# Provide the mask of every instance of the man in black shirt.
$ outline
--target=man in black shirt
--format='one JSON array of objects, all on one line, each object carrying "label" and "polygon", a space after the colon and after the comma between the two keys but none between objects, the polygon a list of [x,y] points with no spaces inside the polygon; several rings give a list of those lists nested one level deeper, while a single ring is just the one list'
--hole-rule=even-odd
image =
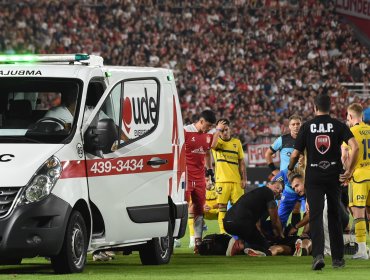
[{"label": "man in black shirt", "polygon": [[[312,254],[314,258],[312,266],[312,270],[321,270],[325,265],[323,257],[324,247],[323,214],[325,195],[327,196],[329,233],[331,248],[332,264],[334,268],[344,267],[345,263],[343,257],[344,250],[342,226],[340,216],[340,183],[349,179],[352,175],[358,152],[358,146],[352,133],[345,124],[329,116],[330,106],[330,96],[323,94],[319,94],[315,99],[315,117],[302,125],[296,139],[295,148],[291,156],[288,170],[292,171],[300,156],[305,150],[307,161],[305,175],[305,189],[308,203],[310,210],[310,227],[313,246]],[[343,167],[341,161],[341,146],[344,140],[351,148],[353,152],[350,161],[350,168],[343,173]]]},{"label": "man in black shirt", "polygon": [[262,253],[268,253],[269,245],[256,225],[262,217],[270,216],[272,227],[277,238],[283,238],[283,231],[281,223],[278,217],[277,206],[275,200],[280,197],[284,187],[281,181],[277,181],[275,182],[269,182],[266,187],[260,187],[252,190],[244,194],[227,212],[223,221],[226,232],[232,235],[237,235],[240,239],[237,240],[232,238],[229,243],[228,249],[226,253],[227,256],[232,256],[244,250],[244,242],[248,243],[250,248],[256,249]]}]

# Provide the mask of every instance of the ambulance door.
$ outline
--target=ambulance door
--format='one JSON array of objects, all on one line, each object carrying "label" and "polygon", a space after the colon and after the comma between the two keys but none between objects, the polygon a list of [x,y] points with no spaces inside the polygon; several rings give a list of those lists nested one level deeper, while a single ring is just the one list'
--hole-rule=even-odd
[{"label": "ambulance door", "polygon": [[122,80],[112,87],[107,89],[109,92],[100,108],[96,113],[92,126],[98,122],[107,118],[113,119],[118,131],[118,137],[112,145],[111,151],[104,151],[101,158],[87,153],[87,170],[90,200],[94,203],[102,215],[104,222],[106,242],[115,243],[133,242],[167,235],[169,215],[168,197],[169,185],[173,167],[173,159],[171,143],[171,130],[163,124],[170,119],[167,102],[172,99],[162,94],[159,80],[152,78]]}]

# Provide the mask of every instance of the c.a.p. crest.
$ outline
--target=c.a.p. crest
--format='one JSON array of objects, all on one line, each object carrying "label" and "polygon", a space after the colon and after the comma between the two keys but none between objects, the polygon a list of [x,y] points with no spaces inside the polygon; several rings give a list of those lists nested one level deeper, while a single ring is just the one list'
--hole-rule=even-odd
[{"label": "c.a.p. crest", "polygon": [[315,139],[315,146],[318,152],[322,154],[325,154],[329,149],[331,144],[330,140],[330,137],[327,135],[317,135]]}]

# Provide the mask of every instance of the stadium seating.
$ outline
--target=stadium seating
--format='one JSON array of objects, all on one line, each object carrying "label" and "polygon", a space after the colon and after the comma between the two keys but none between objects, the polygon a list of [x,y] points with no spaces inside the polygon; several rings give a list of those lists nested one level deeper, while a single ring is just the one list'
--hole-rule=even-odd
[{"label": "stadium seating", "polygon": [[287,130],[286,117],[298,112],[305,120],[313,116],[312,99],[319,92],[328,92],[334,100],[332,112],[338,118],[345,119],[345,109],[349,102],[362,100],[344,87],[340,83],[363,83],[369,90],[370,72],[369,50],[356,40],[350,27],[335,12],[331,1],[310,0],[306,1],[247,0],[225,1],[126,0],[116,1],[40,1],[30,0],[25,2],[0,1],[0,52],[9,54],[16,53],[96,53],[103,56],[107,64],[167,67],[175,70],[184,118],[188,122],[193,121],[198,113],[207,108],[216,109],[218,117],[229,117],[233,124],[233,133],[239,136],[243,144],[270,141],[270,137],[278,135]]}]

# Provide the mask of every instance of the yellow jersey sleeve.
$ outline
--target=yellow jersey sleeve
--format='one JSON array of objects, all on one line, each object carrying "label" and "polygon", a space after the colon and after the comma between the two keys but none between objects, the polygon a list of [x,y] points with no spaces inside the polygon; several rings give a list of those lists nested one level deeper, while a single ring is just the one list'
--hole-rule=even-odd
[{"label": "yellow jersey sleeve", "polygon": [[370,180],[370,126],[362,122],[350,128],[353,134],[359,147],[359,154],[356,163],[353,175],[353,181],[358,183]]}]

